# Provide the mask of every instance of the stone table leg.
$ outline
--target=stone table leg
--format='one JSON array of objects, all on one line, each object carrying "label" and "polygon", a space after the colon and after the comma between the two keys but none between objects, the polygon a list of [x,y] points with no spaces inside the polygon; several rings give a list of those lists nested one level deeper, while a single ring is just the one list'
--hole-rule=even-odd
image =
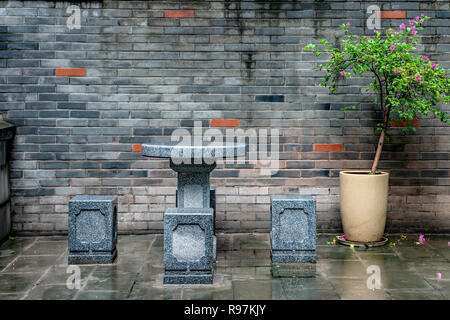
[{"label": "stone table leg", "polygon": [[210,181],[209,176],[211,171],[216,167],[215,163],[211,165],[205,164],[184,164],[176,165],[171,160],[170,167],[178,173],[177,208],[210,208]]},{"label": "stone table leg", "polygon": [[164,264],[165,270],[164,283],[179,284],[188,284],[197,283],[210,284],[213,280],[213,263],[215,255],[215,240],[213,228],[214,211],[210,206],[210,189],[209,174],[215,168],[215,164],[183,164],[177,165],[170,161],[170,167],[178,173],[177,208],[167,210],[164,217]]}]

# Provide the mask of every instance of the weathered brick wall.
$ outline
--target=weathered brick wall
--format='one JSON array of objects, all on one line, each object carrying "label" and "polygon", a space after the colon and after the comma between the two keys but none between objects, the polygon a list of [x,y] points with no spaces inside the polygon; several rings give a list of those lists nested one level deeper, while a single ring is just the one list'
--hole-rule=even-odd
[{"label": "weathered brick wall", "polygon": [[[176,1],[110,1],[81,3],[81,29],[69,30],[66,25],[69,3],[60,1],[0,1],[0,112],[5,112],[8,120],[18,125],[11,166],[14,224],[20,232],[58,233],[67,230],[68,199],[76,194],[115,194],[119,196],[120,228],[122,232],[161,231],[163,212],[175,204],[176,179],[166,160],[150,160],[139,155],[139,144],[158,140],[180,127],[192,127],[194,120],[203,120],[203,126],[238,126],[242,128],[280,128],[280,170],[275,176],[260,176],[258,170],[250,165],[219,166],[213,173],[213,184],[217,186],[217,228],[227,232],[266,231],[270,228],[269,195],[280,193],[302,193],[314,195],[317,201],[319,230],[340,230],[338,173],[341,169],[369,169],[377,138],[374,127],[378,115],[372,103],[358,105],[359,111],[344,113],[341,108],[358,102],[367,79],[349,79],[334,97],[326,89],[317,87],[321,75],[314,69],[316,57],[300,52],[304,45],[324,35],[335,42],[343,34],[335,27],[349,20],[355,33],[372,33],[366,29],[367,5],[376,4],[382,8],[382,27],[399,25],[403,20],[424,13],[434,19],[427,22],[419,49],[446,68],[450,68],[450,42],[449,1],[233,1],[180,0]],[[403,133],[401,128],[393,128],[380,167],[391,172],[387,231],[450,231],[450,127],[431,119],[421,119],[416,132]],[[223,123],[216,119],[235,119]]]}]

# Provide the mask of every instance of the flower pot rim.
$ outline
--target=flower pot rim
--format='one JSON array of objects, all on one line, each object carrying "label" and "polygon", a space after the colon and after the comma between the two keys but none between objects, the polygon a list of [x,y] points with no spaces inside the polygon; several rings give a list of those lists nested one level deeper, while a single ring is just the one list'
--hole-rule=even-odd
[{"label": "flower pot rim", "polygon": [[345,171],[340,171],[340,175],[349,175],[362,176],[379,177],[389,175],[389,172],[382,171],[381,173],[376,173],[375,175],[367,174],[371,171],[369,170],[343,170]]}]

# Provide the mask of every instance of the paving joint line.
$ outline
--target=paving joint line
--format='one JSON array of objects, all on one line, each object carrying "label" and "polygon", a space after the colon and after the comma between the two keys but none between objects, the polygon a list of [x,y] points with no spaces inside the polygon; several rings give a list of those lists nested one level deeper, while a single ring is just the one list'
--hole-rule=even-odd
[{"label": "paving joint line", "polygon": [[[26,299],[31,291],[35,288],[36,288],[49,272],[54,265],[50,265],[39,278],[33,285],[30,289],[25,292],[25,295],[19,300],[23,300]],[[64,254],[63,252],[58,258],[63,256]]]}]

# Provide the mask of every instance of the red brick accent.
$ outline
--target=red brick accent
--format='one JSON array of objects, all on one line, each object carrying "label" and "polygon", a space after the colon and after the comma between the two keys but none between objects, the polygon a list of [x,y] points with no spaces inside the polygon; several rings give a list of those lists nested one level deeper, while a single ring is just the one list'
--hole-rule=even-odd
[{"label": "red brick accent", "polygon": [[237,119],[212,119],[210,122],[210,126],[213,127],[238,127],[239,125],[239,120]]},{"label": "red brick accent", "polygon": [[132,147],[132,151],[135,152],[141,152],[142,150],[142,145],[140,144],[133,144]]},{"label": "red brick accent", "polygon": [[314,151],[317,152],[338,152],[343,151],[343,144],[314,144]]},{"label": "red brick accent", "polygon": [[406,11],[380,11],[379,13],[379,17],[381,18],[388,19],[405,19],[406,17]]},{"label": "red brick accent", "polygon": [[56,68],[55,71],[55,75],[58,76],[86,76],[86,72],[85,68]]},{"label": "red brick accent", "polygon": [[194,10],[165,10],[165,17],[168,18],[193,18],[194,16]]},{"label": "red brick accent", "polygon": [[394,127],[407,127],[409,126],[416,127],[420,126],[420,120],[415,119],[413,120],[395,120],[391,122],[391,126]]}]

